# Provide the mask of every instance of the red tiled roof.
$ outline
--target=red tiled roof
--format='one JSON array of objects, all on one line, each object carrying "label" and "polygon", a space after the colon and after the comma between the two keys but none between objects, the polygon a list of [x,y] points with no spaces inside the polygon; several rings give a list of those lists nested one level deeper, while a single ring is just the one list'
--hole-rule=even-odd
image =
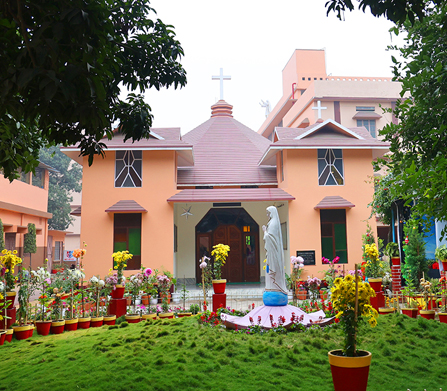
[{"label": "red tiled roof", "polygon": [[169,202],[234,202],[263,201],[286,201],[293,200],[296,198],[279,188],[240,188],[232,189],[224,188],[222,189],[185,189],[174,195],[167,200]]},{"label": "red tiled roof", "polygon": [[105,210],[105,212],[110,213],[110,212],[119,213],[119,212],[136,213],[147,212],[147,210],[145,209],[135,201],[133,200],[120,200],[120,201]]},{"label": "red tiled roof", "polygon": [[355,207],[355,205],[340,196],[326,196],[313,208],[316,209],[343,209]]},{"label": "red tiled roof", "polygon": [[[193,145],[194,155],[194,167],[180,167],[178,171],[178,186],[210,185],[214,186],[225,185],[250,185],[277,184],[276,167],[259,167],[258,162],[264,152],[270,145],[270,141],[228,115],[228,105],[224,102],[219,104],[222,106],[222,115],[218,114],[183,136],[184,141]],[[215,105],[212,112],[216,114]]]}]

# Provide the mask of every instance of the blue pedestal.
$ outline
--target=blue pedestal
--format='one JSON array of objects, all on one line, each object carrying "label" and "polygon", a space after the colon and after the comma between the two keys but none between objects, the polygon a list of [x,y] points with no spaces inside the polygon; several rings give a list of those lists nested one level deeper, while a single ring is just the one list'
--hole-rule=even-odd
[{"label": "blue pedestal", "polygon": [[276,291],[265,291],[263,294],[263,299],[264,305],[269,306],[284,306],[288,304],[288,295],[282,292]]}]

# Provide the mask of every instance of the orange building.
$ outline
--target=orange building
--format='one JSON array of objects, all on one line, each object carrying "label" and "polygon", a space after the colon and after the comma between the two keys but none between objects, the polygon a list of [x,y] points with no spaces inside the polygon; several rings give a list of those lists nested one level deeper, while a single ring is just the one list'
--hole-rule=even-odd
[{"label": "orange building", "polygon": [[[0,204],[0,218],[2,221],[4,229],[5,248],[8,250],[17,250],[19,255],[23,260],[22,266],[27,268],[30,264],[30,255],[23,252],[24,236],[28,231],[28,223],[36,224],[36,236],[37,252],[31,255],[31,265],[33,269],[44,264],[45,258],[54,253],[56,244],[48,230],[48,221],[53,215],[47,212],[48,208],[48,196],[49,172],[55,169],[43,163],[39,163],[34,174],[30,173],[26,174],[22,173],[20,178],[11,182],[0,175],[0,189],[1,193]],[[59,247],[63,245],[63,235],[57,238]]]},{"label": "orange building", "polygon": [[[296,51],[283,73],[285,94],[257,134],[233,118],[231,105],[222,100],[213,105],[210,119],[181,137],[179,128],[153,129],[150,139],[125,143],[118,132],[112,140],[102,139],[107,147],[105,158],[96,157],[92,166],[88,167],[87,158],[79,157],[79,147],[66,147],[61,150],[83,166],[82,206],[75,212],[81,215],[81,242],[88,244],[84,264],[88,276],[95,274],[104,276],[113,265],[111,254],[115,251],[128,249],[134,256],[125,274],[133,273],[142,266],[171,271],[178,278],[185,278],[191,282],[200,282],[199,258],[210,253],[214,244],[225,243],[232,249],[222,274],[230,282],[259,282],[263,280],[265,252],[262,237],[262,226],[267,223],[266,208],[271,205],[277,206],[282,225],[285,260],[298,253],[306,257],[305,275],[322,276],[321,272],[328,267],[321,262],[322,255],[330,259],[338,255],[348,271],[362,260],[362,236],[366,231],[367,221],[374,231],[377,224],[368,207],[374,189],[370,180],[374,174],[371,162],[386,152],[389,145],[377,139],[369,123],[356,121],[376,120],[376,129],[385,121],[394,119],[378,112],[378,101],[382,105],[394,98],[375,96],[371,89],[358,99],[336,88],[325,72],[323,51]],[[371,82],[394,89],[399,89],[391,81],[381,78]],[[371,85],[365,80],[350,81],[354,84],[363,83],[368,89]],[[312,110],[313,104],[320,100],[320,109]],[[383,90],[382,95],[391,96],[395,93]],[[356,112],[349,113],[349,106]]]}]

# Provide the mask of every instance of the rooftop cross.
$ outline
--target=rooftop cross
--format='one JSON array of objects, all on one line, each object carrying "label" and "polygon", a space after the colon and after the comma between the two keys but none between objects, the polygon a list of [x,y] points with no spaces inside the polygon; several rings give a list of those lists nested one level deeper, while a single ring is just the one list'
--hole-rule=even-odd
[{"label": "rooftop cross", "polygon": [[220,80],[220,100],[223,100],[223,81],[226,80],[231,80],[231,76],[224,76],[223,73],[223,68],[220,68],[220,75],[218,76],[212,76],[212,80]]},{"label": "rooftop cross", "polygon": [[319,100],[317,101],[317,105],[316,107],[312,107],[313,110],[318,110],[318,119],[322,118],[322,117],[321,114],[322,116],[321,110],[327,109],[327,107],[322,107],[321,105],[321,101]]}]

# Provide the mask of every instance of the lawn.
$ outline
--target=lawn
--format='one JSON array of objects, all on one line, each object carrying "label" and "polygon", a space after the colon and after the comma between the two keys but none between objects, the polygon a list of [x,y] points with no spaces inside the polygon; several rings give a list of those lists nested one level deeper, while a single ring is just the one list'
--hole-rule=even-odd
[{"label": "lawn", "polygon": [[[286,390],[329,391],[333,389],[327,351],[341,347],[341,335],[338,327],[283,334],[268,333],[261,335],[236,334],[218,327],[200,326],[195,318],[183,318],[174,320],[152,321],[115,328],[94,328],[44,337],[35,335],[31,339],[7,343],[0,347],[0,359],[3,363],[0,375],[0,390],[111,390],[176,390],[232,390],[256,391]],[[361,340],[360,347],[372,352],[373,356],[370,372],[368,391],[405,391],[409,388],[413,391],[439,391],[440,387],[447,390],[447,325],[423,319],[411,319],[402,315],[387,315],[379,317],[379,325],[373,329],[363,326],[360,333]]]}]

